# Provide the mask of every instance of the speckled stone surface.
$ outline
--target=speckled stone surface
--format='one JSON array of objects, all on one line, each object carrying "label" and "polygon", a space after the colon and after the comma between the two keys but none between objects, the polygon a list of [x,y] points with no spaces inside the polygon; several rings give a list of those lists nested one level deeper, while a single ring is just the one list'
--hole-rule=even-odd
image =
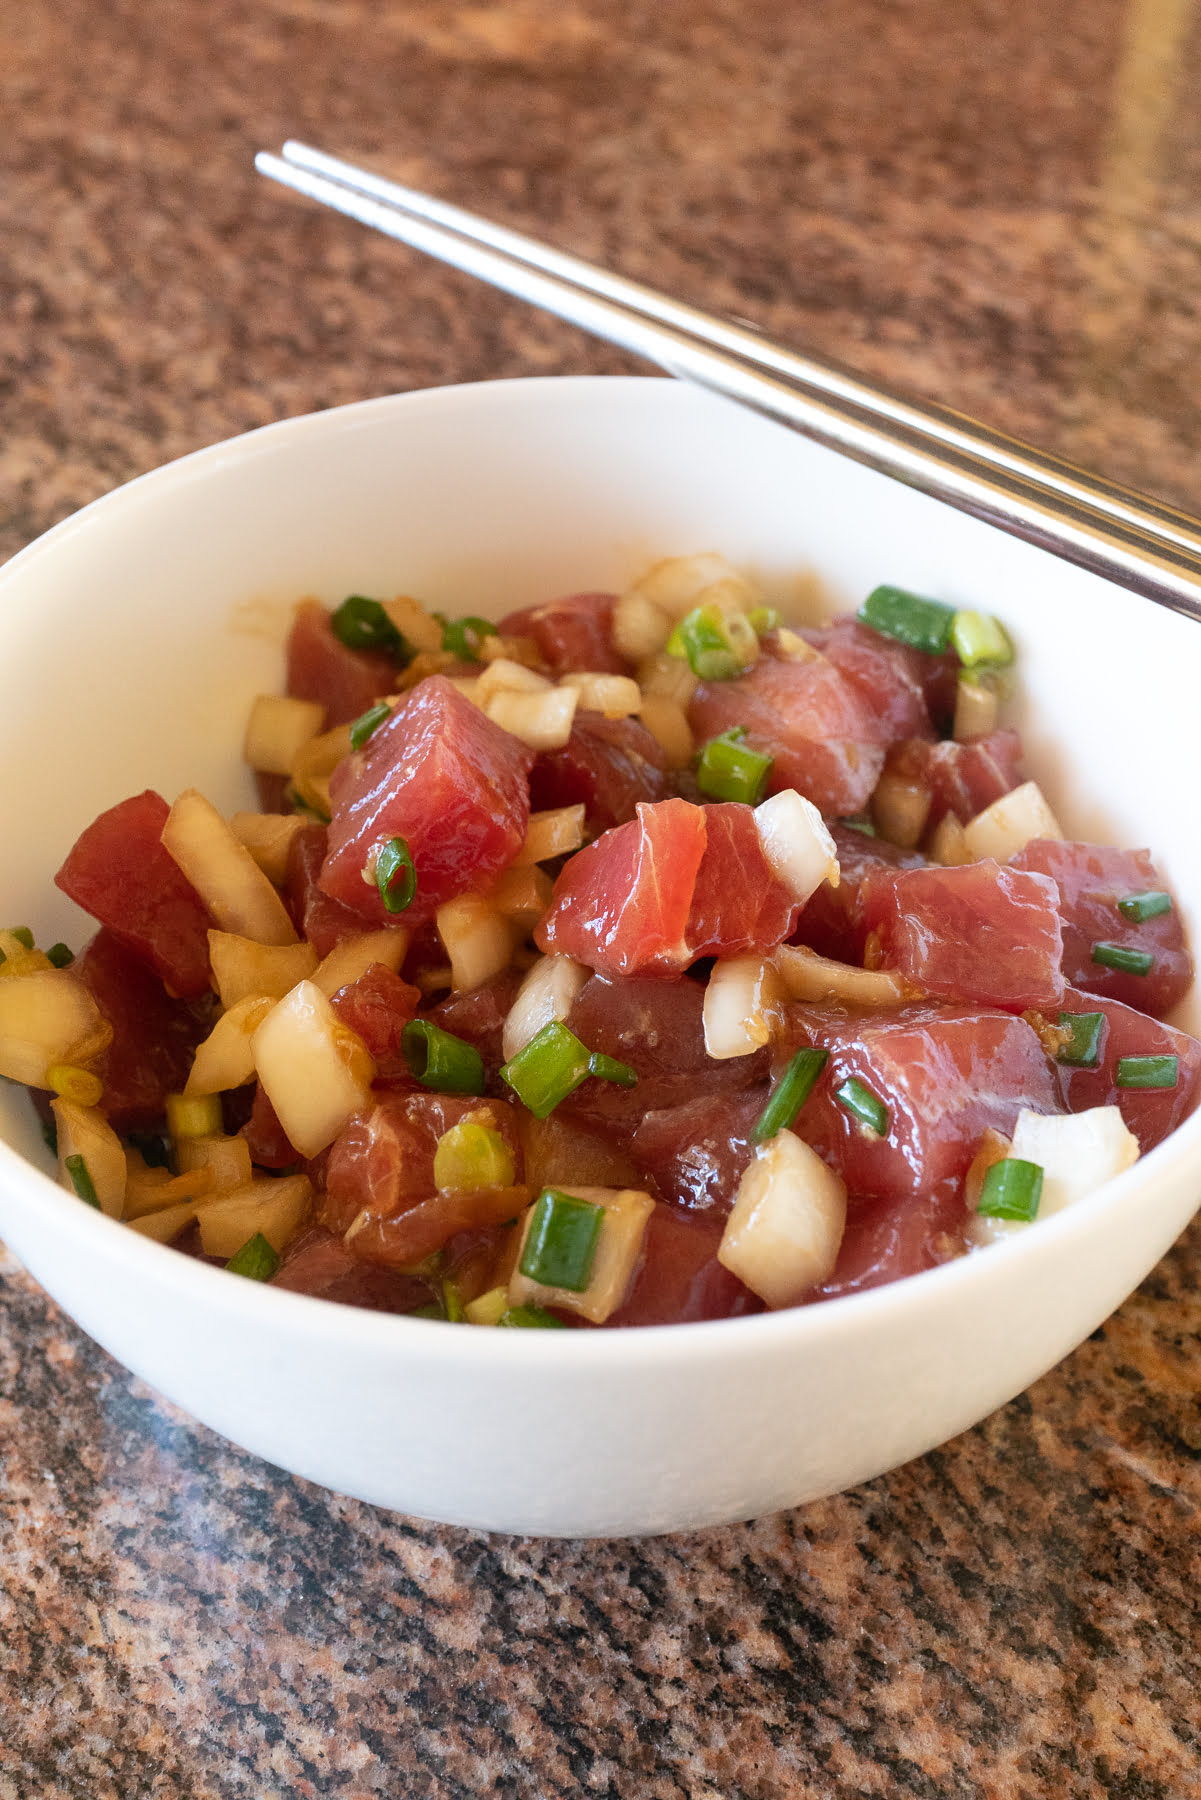
[{"label": "speckled stone surface", "polygon": [[[261,183],[250,170],[252,151],[300,135],[968,411],[1201,511],[1201,128],[1197,8],[1187,0],[515,0],[464,6],[441,0],[159,0],[0,0],[0,556],[122,479],[253,424],[398,388],[519,374],[632,368],[623,356]],[[848,1495],[742,1527],[638,1544],[543,1544],[420,1525],[321,1492],[231,1449],[125,1376],[0,1255],[0,1800],[181,1800],[368,1795],[777,1800],[782,1796],[1186,1797],[1201,1794],[1201,1231],[1197,1227],[1091,1342],[1019,1400],[943,1450]]]}]

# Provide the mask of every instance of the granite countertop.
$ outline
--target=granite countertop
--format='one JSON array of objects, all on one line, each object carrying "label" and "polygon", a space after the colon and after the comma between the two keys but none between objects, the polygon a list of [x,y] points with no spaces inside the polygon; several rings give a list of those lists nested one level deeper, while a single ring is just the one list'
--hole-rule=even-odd
[{"label": "granite countertop", "polygon": [[[305,137],[949,404],[1200,511],[1201,157],[1196,10],[1184,0],[804,0],[506,0],[463,6],[444,0],[183,0],[25,1],[0,10],[0,392],[0,556],[118,483],[175,455],[271,419],[397,389],[506,375],[634,369],[626,357],[256,180],[253,150]],[[0,1251],[0,1800],[396,1795],[761,1800],[795,1795],[1179,1798],[1200,1793],[1201,1228],[1194,1227],[1136,1295],[1072,1357],[1010,1406],[935,1454],[845,1495],[748,1525],[640,1543],[541,1543],[423,1525],[327,1494],[234,1450],[157,1398],[97,1350]]]}]

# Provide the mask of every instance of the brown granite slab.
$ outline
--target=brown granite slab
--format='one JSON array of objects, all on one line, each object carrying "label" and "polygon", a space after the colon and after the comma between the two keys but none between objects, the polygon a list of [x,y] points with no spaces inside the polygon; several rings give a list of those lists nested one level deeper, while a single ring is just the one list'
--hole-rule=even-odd
[{"label": "brown granite slab", "polygon": [[[251,174],[252,152],[300,135],[945,402],[1201,510],[1201,179],[1197,7],[1178,0],[518,0],[455,6],[442,0],[5,1],[0,18],[0,555],[111,486],[175,455],[266,420],[400,388],[509,375],[636,368],[620,354],[277,191]],[[420,1525],[327,1494],[227,1447],[126,1376],[52,1307],[9,1257],[0,1268],[0,1800],[265,1800],[289,1795],[758,1800],[811,1796],[1182,1799],[1201,1793],[1201,1228],[1196,1227],[1101,1333],[1018,1401],[941,1451],[847,1495],[754,1524],[637,1544],[545,1544]]]}]

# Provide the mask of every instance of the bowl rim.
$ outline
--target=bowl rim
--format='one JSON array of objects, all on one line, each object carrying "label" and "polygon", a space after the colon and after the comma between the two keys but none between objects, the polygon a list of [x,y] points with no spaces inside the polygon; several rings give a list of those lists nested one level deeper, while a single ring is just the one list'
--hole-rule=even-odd
[{"label": "bowl rim", "polygon": [[[1169,1185],[1193,1168],[1201,1205],[1201,1111],[1199,1107],[1170,1136],[1092,1196],[1009,1238],[920,1273],[824,1301],[727,1319],[558,1334],[556,1360],[616,1372],[632,1361],[695,1364],[702,1354],[728,1362],[740,1352],[757,1357],[774,1346],[801,1346],[824,1337],[836,1341],[925,1306],[928,1296],[966,1294],[1012,1278],[1064,1240],[1086,1239],[1108,1228],[1137,1189]],[[355,1340],[362,1350],[382,1353],[421,1342],[424,1363],[437,1343],[448,1365],[495,1369],[545,1358],[540,1334],[468,1332],[429,1333],[444,1323],[376,1311],[228,1277],[225,1270],[178,1253],[79,1203],[42,1170],[0,1139],[0,1183],[15,1194],[31,1181],[36,1202],[59,1210],[57,1223],[67,1232],[80,1231],[104,1260],[129,1258],[131,1271],[208,1310],[233,1316],[252,1308],[262,1322],[292,1323],[309,1338]],[[159,494],[202,480],[210,471],[275,453],[295,443],[354,431],[394,412],[409,416],[461,406],[507,406],[538,390],[652,389],[666,406],[693,404],[696,390],[663,376],[527,376],[424,388],[284,418],[200,448],[122,483],[47,530],[0,567],[0,596],[62,544],[120,512],[152,502]]]}]

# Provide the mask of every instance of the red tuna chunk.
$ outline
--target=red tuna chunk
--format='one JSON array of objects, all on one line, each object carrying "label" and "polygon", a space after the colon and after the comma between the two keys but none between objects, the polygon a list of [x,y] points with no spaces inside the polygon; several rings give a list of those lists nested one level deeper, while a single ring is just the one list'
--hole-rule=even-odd
[{"label": "red tuna chunk", "polygon": [[161,834],[170,810],[167,801],[150,789],[103,812],[80,836],[55,878],[56,885],[153,969],[173,995],[195,999],[211,988],[207,933],[212,921],[200,897],[162,845]]},{"label": "red tuna chunk", "polygon": [[331,779],[332,817],[320,887],[377,926],[392,920],[376,890],[362,879],[369,851],[396,835],[406,839],[418,880],[415,898],[402,919],[411,926],[429,919],[440,905],[459,894],[485,890],[512,858],[525,838],[529,811],[527,778],[534,756],[528,748],[487,718],[446,680],[436,675],[418,684],[362,747],[337,766]]},{"label": "red tuna chunk", "polygon": [[723,1223],[678,1212],[674,1207],[659,1203],[647,1223],[642,1259],[623,1305],[610,1316],[604,1328],[692,1322],[745,1315],[763,1310],[762,1302],[716,1260]]},{"label": "red tuna chunk", "polygon": [[378,698],[393,691],[396,684],[396,665],[388,655],[375,651],[353,650],[342,644],[332,630],[331,615],[318,601],[305,601],[296,609],[286,648],[286,691],[290,696],[317,702],[326,708],[326,729],[354,720]]},{"label": "red tuna chunk", "polygon": [[728,1213],[752,1153],[750,1134],[768,1100],[768,1084],[758,1084],[744,1093],[699,1096],[676,1107],[648,1112],[633,1135],[629,1152],[645,1178],[649,1177],[663,1198],[689,1210],[724,1218]]},{"label": "red tuna chunk", "polygon": [[[1159,1017],[1182,999],[1191,985],[1193,968],[1176,902],[1170,910],[1140,922],[1129,921],[1118,911],[1118,901],[1145,892],[1167,890],[1147,850],[1125,851],[1092,844],[1041,839],[1032,841],[1010,861],[1010,868],[1033,871],[1050,877],[1056,885],[1063,930],[1063,972],[1068,983]],[[1092,960],[1093,946],[1099,942],[1153,955],[1153,964],[1145,976],[1113,969]]]},{"label": "red tuna chunk", "polygon": [[750,671],[732,681],[700,683],[689,709],[689,721],[699,743],[737,726],[745,727],[747,746],[774,756],[768,791],[794,787],[826,815],[843,816],[860,812],[871,793],[884,763],[884,736],[868,702],[829,660],[819,655],[804,661],[785,661],[764,653]]},{"label": "red tuna chunk", "polygon": [[861,965],[868,931],[862,920],[860,902],[861,886],[871,870],[925,867],[925,859],[917,852],[903,850],[887,841],[835,823],[830,826],[839,862],[840,878],[837,888],[825,881],[810,898],[800,916],[792,940],[837,961]]},{"label": "red tuna chunk", "polygon": [[945,740],[934,743],[916,736],[891,747],[885,765],[887,772],[927,787],[933,796],[926,829],[934,829],[949,812],[964,823],[1019,784],[1022,747],[1018,732],[1005,728],[963,741]]},{"label": "red tuna chunk", "polygon": [[422,999],[421,992],[383,964],[375,962],[356,980],[339,989],[332,996],[331,1003],[339,1018],[360,1037],[377,1066],[378,1075],[387,1075],[393,1062],[401,1069],[406,1067],[400,1055],[400,1040],[405,1025],[415,1016]]},{"label": "red tuna chunk", "polygon": [[588,671],[628,674],[631,666],[612,646],[612,624],[616,595],[609,593],[580,593],[510,613],[497,626],[502,635],[531,637],[555,677],[570,672]]},{"label": "red tuna chunk", "polygon": [[[320,957],[324,957],[346,937],[359,935],[369,927],[362,914],[331,898],[317,885],[328,847],[327,831],[324,826],[315,824],[300,827],[289,846],[284,897],[291,919],[299,935],[307,939]],[[405,915],[390,922],[405,930]]]},{"label": "red tuna chunk", "polygon": [[[1166,1137],[1196,1107],[1201,1077],[1201,1043],[1186,1033],[1162,1023],[1115,1000],[1068,987],[1058,1011],[1073,1014],[1104,1012],[1098,1064],[1092,1068],[1060,1065],[1060,1075],[1068,1108],[1074,1112],[1115,1104],[1145,1153]],[[1143,1089],[1117,1086],[1117,1063],[1124,1057],[1165,1055],[1178,1057],[1177,1079],[1173,1087]],[[1053,1024],[1059,1015],[1051,1014]]]},{"label": "red tuna chunk", "polygon": [[1046,877],[1001,866],[989,859],[956,867],[870,871],[859,890],[862,919],[879,950],[868,958],[876,965],[896,970],[934,998],[1019,1011],[1056,1005],[1063,991],[1062,941],[1055,885]]},{"label": "red tuna chunk", "polygon": [[[956,657],[931,657],[867,627],[852,617],[841,617],[825,630],[806,630],[804,638],[828,658],[867,703],[879,721],[883,740],[933,736],[927,688],[941,695],[947,688],[946,670],[950,669],[950,700],[953,709]],[[948,709],[943,702],[939,716]]]},{"label": "red tuna chunk", "polygon": [[962,1183],[957,1179],[946,1181],[930,1191],[890,1200],[876,1200],[851,1206],[836,1265],[829,1278],[806,1297],[811,1301],[824,1300],[882,1285],[941,1264],[954,1254],[965,1217]]},{"label": "red tuna chunk", "polygon": [[86,984],[114,1031],[112,1042],[92,1066],[103,1085],[103,1106],[109,1121],[118,1132],[154,1127],[160,1123],[168,1094],[181,1091],[190,1071],[195,1048],[207,1030],[187,1003],[170,997],[154,972],[109,930],[101,928],[76,960],[72,969]]},{"label": "red tuna chunk", "polygon": [[595,833],[632,819],[638,802],[655,802],[668,797],[672,790],[662,749],[650,732],[636,718],[609,719],[592,710],[577,712],[568,744],[557,750],[540,752],[530,774],[531,807],[536,811],[583,803],[589,828]]},{"label": "red tuna chunk", "polygon": [[[962,1179],[986,1127],[1010,1135],[1022,1107],[1047,1113],[1063,1111],[1056,1075],[1031,1024],[1005,1012],[919,1006],[858,1014],[798,1005],[788,1008],[788,1029],[775,1054],[777,1070],[800,1044],[829,1049],[829,1061],[791,1128],[843,1173],[851,1196],[898,1199],[930,1192],[947,1180]],[[868,1131],[835,1097],[837,1090],[852,1077],[888,1109],[888,1126],[883,1137]]]},{"label": "red tuna chunk", "polygon": [[751,807],[740,803],[716,803],[703,807],[707,841],[694,886],[686,933],[693,957],[727,957],[768,951],[784,941],[792,927],[797,909],[790,891],[774,876],[765,856]]},{"label": "red tuna chunk", "polygon": [[364,1208],[377,1217],[389,1217],[435,1195],[434,1156],[439,1137],[472,1114],[505,1137],[521,1167],[514,1108],[502,1101],[424,1092],[385,1096],[369,1112],[354,1116],[332,1144],[326,1165],[323,1223],[344,1232]]},{"label": "red tuna chunk", "polygon": [[371,1310],[394,1313],[411,1313],[430,1299],[429,1283],[387,1268],[366,1264],[349,1255],[340,1237],[319,1227],[305,1232],[291,1244],[270,1284],[279,1288]]}]

